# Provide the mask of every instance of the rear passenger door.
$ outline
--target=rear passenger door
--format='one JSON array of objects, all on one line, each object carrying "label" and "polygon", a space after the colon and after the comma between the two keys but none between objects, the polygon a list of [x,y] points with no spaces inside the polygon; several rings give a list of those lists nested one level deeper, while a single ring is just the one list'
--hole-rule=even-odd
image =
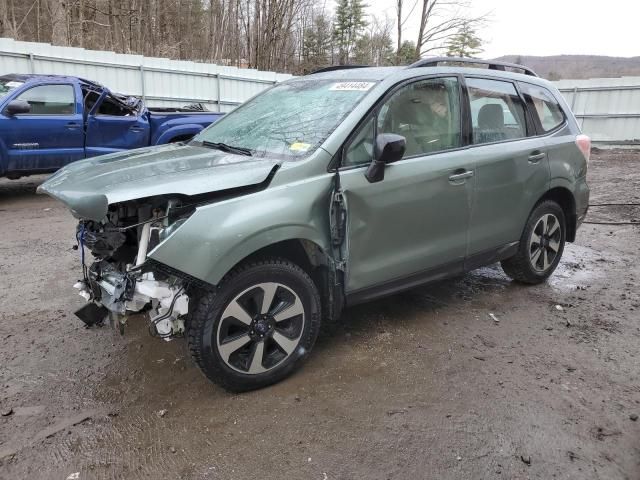
[{"label": "rear passenger door", "polygon": [[549,182],[549,169],[547,155],[547,147],[543,138],[535,138],[535,130],[524,103],[514,83],[508,81],[467,76],[466,80],[472,131],[472,145],[470,153],[475,159],[475,181],[474,204],[470,222],[470,236],[469,255],[465,267],[470,269],[496,260],[496,250],[519,240],[527,218],[536,201],[547,191]]},{"label": "rear passenger door", "polygon": [[547,153],[550,170],[550,187],[553,181],[554,177],[566,175],[567,169],[578,173],[580,167],[566,160],[574,158],[575,148],[575,132],[568,128],[565,114],[554,95],[545,86],[523,82],[518,82],[521,92],[526,103],[538,135],[544,138],[547,148]]},{"label": "rear passenger door", "polygon": [[134,109],[129,107],[110,95],[104,95],[91,110],[87,117],[86,148],[86,156],[90,157],[130,149],[140,148],[149,145],[150,129],[148,118]]}]

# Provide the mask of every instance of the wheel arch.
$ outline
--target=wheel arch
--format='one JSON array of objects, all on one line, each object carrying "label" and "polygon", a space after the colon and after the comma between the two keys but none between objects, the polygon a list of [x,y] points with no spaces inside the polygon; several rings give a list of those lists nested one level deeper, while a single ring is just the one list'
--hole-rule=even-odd
[{"label": "wheel arch", "polygon": [[195,135],[189,134],[185,135],[178,135],[172,138],[167,142],[165,143],[175,143],[190,140]]},{"label": "wheel arch", "polygon": [[197,124],[186,124],[182,125],[176,125],[160,131],[158,137],[151,143],[154,145],[159,145],[173,142],[176,138],[189,136],[193,137],[201,131],[203,127]]},{"label": "wheel arch", "polygon": [[567,230],[566,235],[566,239],[569,243],[575,241],[577,226],[576,202],[573,193],[568,188],[561,186],[555,186],[549,190],[536,202],[536,206],[542,202],[548,200],[556,202],[563,210],[565,217]]},{"label": "wheel arch", "polygon": [[314,241],[302,238],[289,238],[266,245],[251,253],[244,258],[238,261],[234,267],[241,263],[258,258],[267,257],[277,257],[286,259],[291,261],[299,266],[308,273],[321,264],[326,263],[328,256],[318,244]]},{"label": "wheel arch", "polygon": [[230,268],[225,277],[231,272],[242,264],[265,258],[281,258],[292,262],[304,270],[311,278],[318,289],[321,297],[323,318],[333,320],[339,316],[344,304],[344,292],[342,288],[342,283],[335,280],[342,278],[341,273],[337,271],[336,264],[331,256],[321,245],[314,241],[306,238],[287,238],[263,246],[240,259]]}]

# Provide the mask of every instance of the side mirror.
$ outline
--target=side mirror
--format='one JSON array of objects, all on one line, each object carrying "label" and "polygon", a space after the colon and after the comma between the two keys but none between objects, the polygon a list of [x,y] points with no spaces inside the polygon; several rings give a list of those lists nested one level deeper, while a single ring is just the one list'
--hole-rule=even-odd
[{"label": "side mirror", "polygon": [[23,114],[31,112],[31,107],[29,103],[25,101],[19,100],[14,100],[9,103],[5,109],[5,112],[10,116],[18,114]]},{"label": "side mirror", "polygon": [[406,140],[402,135],[388,134],[379,134],[376,139],[375,152],[375,157],[369,166],[365,174],[366,179],[371,183],[382,181],[384,178],[384,172],[386,164],[392,163],[401,159],[405,152],[406,144]]}]

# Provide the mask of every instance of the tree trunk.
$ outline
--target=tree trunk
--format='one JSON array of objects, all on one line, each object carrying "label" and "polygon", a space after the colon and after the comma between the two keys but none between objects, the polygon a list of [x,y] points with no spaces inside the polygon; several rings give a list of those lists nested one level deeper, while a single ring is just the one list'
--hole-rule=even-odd
[{"label": "tree trunk", "polygon": [[402,43],[402,12],[403,0],[397,0],[397,50],[396,48],[397,63],[399,63],[400,52]]},{"label": "tree trunk", "polygon": [[422,47],[424,33],[426,28],[427,18],[427,12],[429,4],[429,0],[423,0],[422,13],[420,19],[420,26],[418,36],[416,43],[415,52],[415,58],[420,60]]},{"label": "tree trunk", "polygon": [[8,16],[9,7],[8,0],[0,0],[0,37],[12,37],[11,32],[10,24]]},{"label": "tree trunk", "polygon": [[68,11],[67,9],[66,0],[49,0],[49,9],[51,17],[51,43],[54,45],[65,46],[69,45]]}]

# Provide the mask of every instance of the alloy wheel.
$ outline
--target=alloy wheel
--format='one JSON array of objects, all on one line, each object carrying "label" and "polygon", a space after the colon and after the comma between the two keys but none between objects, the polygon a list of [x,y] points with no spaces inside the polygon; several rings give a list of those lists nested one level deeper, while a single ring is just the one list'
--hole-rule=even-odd
[{"label": "alloy wheel", "polygon": [[280,283],[272,282],[263,282],[244,290],[229,302],[223,311],[216,333],[217,348],[220,356],[227,366],[241,373],[253,375],[269,371],[281,364],[296,351],[304,330],[305,316],[304,306],[298,295],[290,288]]},{"label": "alloy wheel", "polygon": [[537,222],[531,234],[529,242],[529,257],[533,269],[540,273],[545,272],[554,264],[560,248],[562,237],[561,225],[557,217],[552,214],[545,214]]}]

